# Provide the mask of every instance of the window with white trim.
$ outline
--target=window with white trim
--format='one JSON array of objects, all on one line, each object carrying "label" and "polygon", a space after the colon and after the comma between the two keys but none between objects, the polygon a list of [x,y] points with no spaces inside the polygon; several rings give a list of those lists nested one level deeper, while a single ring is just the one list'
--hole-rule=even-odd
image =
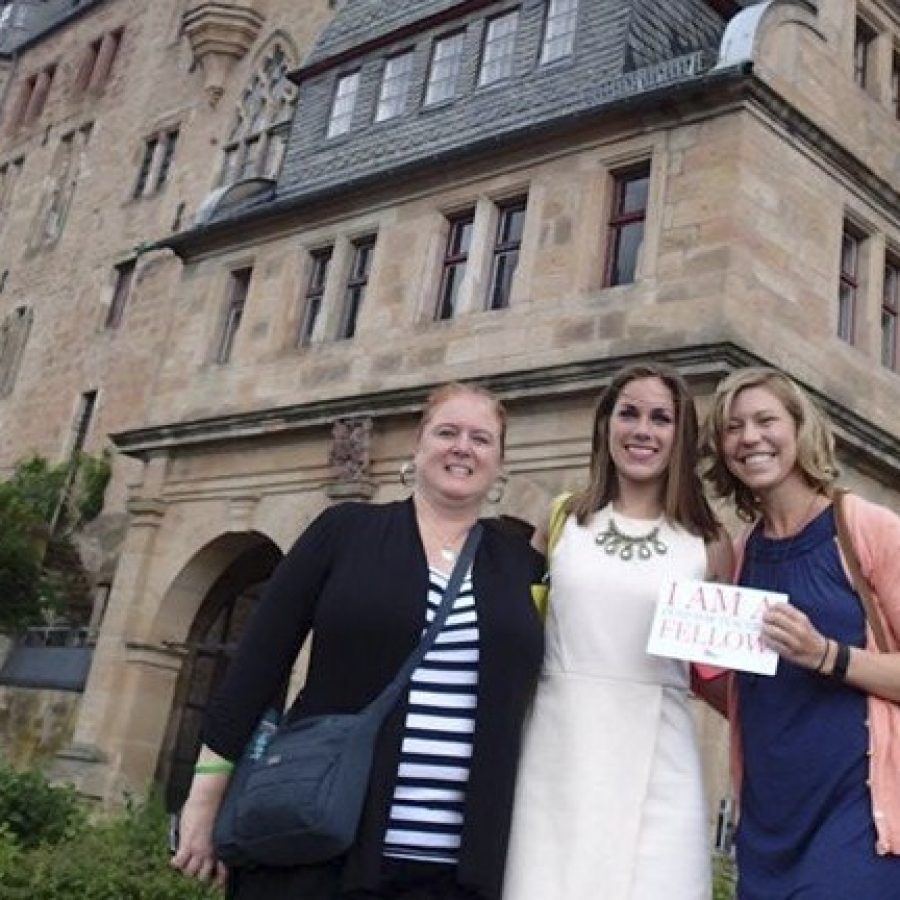
[{"label": "window with white trim", "polygon": [[577,0],[548,0],[540,59],[541,64],[549,63],[572,55],[574,48],[574,42],[577,22],[578,4]]},{"label": "window with white trim", "polygon": [[359,89],[360,73],[356,71],[339,77],[336,84],[327,130],[327,137],[332,138],[343,134],[350,130],[357,97]]},{"label": "window with white trim", "polygon": [[434,41],[424,103],[429,105],[452,99],[455,95],[460,71],[464,46],[464,32],[457,32]]},{"label": "window with white trim", "polygon": [[405,106],[412,73],[413,57],[412,50],[386,58],[375,119],[379,122],[395,117],[403,113]]},{"label": "window with white trim", "polygon": [[515,44],[519,14],[518,10],[513,10],[488,20],[485,35],[479,78],[479,85],[486,85],[512,77],[515,52]]}]

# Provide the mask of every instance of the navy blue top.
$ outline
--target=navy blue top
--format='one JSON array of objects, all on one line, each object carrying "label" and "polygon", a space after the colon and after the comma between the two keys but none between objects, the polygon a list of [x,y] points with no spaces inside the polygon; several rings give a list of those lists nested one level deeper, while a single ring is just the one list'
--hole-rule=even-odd
[{"label": "navy blue top", "polygon": [[[868,779],[868,744],[866,694],[780,659],[775,677],[739,673],[740,723],[744,759],[741,816],[737,837],[740,900],[900,900],[900,857],[877,857]],[[793,538],[768,539],[758,524],[747,542],[740,584],[785,593],[823,635],[857,647],[865,645],[865,615],[859,599],[847,579],[838,553],[833,511],[830,506]]]}]

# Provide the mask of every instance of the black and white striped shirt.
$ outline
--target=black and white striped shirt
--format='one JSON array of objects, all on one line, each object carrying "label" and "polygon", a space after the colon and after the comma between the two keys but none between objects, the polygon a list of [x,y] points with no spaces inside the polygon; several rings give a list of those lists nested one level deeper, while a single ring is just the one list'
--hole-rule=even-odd
[{"label": "black and white striped shirt", "polygon": [[[479,633],[470,569],[463,581],[449,616],[428,653],[412,675],[398,771],[384,846],[385,856],[448,863],[457,862],[462,829],[465,795],[469,774],[477,700],[479,647]],[[431,622],[443,596],[448,580],[444,574],[431,568],[426,621]]]}]

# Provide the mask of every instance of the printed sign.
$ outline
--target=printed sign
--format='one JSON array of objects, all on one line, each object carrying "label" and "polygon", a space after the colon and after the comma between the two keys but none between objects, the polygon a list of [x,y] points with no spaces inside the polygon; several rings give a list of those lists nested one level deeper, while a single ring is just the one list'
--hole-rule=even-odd
[{"label": "printed sign", "polygon": [[771,605],[789,601],[786,594],[711,582],[683,580],[669,580],[662,585],[647,648],[647,653],[766,675],[775,675],[779,656],[763,644],[760,636],[762,615]]}]

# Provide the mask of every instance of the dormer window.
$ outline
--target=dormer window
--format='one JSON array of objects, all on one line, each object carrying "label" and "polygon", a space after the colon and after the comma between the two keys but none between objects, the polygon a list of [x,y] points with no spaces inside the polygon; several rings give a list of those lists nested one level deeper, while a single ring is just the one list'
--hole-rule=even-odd
[{"label": "dormer window", "polygon": [[518,23],[518,10],[514,10],[489,20],[487,24],[479,80],[479,85],[484,85],[510,78],[513,71],[516,31]]},{"label": "dormer window", "polygon": [[577,0],[548,0],[547,12],[540,61],[542,65],[573,55],[577,15]]},{"label": "dormer window", "polygon": [[429,105],[452,99],[456,92],[456,86],[460,70],[464,45],[464,32],[458,32],[436,40],[434,44],[424,104]]},{"label": "dormer window", "polygon": [[360,75],[358,71],[340,77],[337,82],[326,134],[330,138],[346,133],[350,129],[359,86]]},{"label": "dormer window", "polygon": [[404,110],[412,72],[413,54],[411,50],[391,57],[386,60],[375,119],[380,122],[400,115]]}]

